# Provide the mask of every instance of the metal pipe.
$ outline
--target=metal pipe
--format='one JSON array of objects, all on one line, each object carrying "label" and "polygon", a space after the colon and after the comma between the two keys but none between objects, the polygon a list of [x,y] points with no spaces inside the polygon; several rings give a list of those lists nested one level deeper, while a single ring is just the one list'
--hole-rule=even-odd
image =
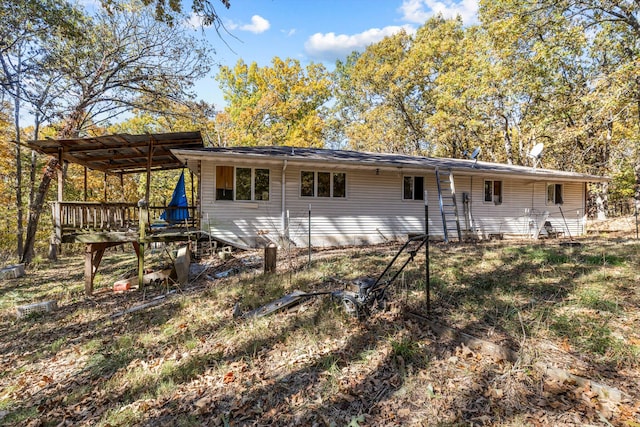
[{"label": "metal pipe", "polygon": [[425,277],[426,299],[426,304],[427,316],[429,316],[431,312],[430,301],[430,265],[429,242],[429,226],[428,222],[429,218],[428,213],[428,194],[426,190],[424,192],[424,201],[425,223],[425,233],[426,237],[425,250]]},{"label": "metal pipe", "polygon": [[636,199],[636,201],[634,204],[635,208],[636,220],[636,240],[638,240],[638,202]]},{"label": "metal pipe", "polygon": [[283,162],[281,182],[281,226],[283,235],[285,235],[287,229],[286,212],[286,179],[285,174],[287,167],[287,162],[286,158]]},{"label": "metal pipe", "polygon": [[311,204],[309,204],[308,207],[308,265],[310,268],[311,264],[311,214]]}]

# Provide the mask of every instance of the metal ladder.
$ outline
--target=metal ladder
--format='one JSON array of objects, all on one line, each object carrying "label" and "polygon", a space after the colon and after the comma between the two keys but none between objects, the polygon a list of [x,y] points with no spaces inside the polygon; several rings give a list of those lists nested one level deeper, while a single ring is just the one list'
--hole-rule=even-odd
[{"label": "metal ladder", "polygon": [[442,218],[444,237],[445,242],[449,242],[450,232],[453,232],[455,223],[455,230],[457,231],[458,241],[462,241],[462,236],[458,212],[455,189],[454,178],[453,173],[450,169],[445,171],[440,171],[438,167],[435,170],[440,209]]}]

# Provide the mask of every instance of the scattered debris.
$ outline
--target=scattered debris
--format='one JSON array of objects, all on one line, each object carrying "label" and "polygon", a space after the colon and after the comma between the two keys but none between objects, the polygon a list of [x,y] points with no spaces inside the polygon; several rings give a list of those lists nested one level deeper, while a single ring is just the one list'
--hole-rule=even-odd
[{"label": "scattered debris", "polygon": [[237,273],[239,269],[233,268],[220,272],[216,273],[212,276],[216,279],[219,279],[228,277]]},{"label": "scattered debris", "polygon": [[16,279],[21,277],[25,275],[24,264],[17,264],[9,266],[0,269],[0,279]]},{"label": "scattered debris", "polygon": [[[381,274],[376,278],[359,278],[351,283],[352,290],[338,290],[323,292],[307,293],[297,290],[275,301],[269,303],[246,314],[245,317],[261,317],[297,304],[311,297],[329,295],[336,300],[342,302],[345,311],[352,317],[363,318],[369,314],[373,307],[384,308],[386,304],[386,290],[397,279],[404,269],[415,257],[418,252],[428,243],[429,235],[424,234],[409,238],[397,252]],[[394,264],[405,256],[399,267],[394,270]]]},{"label": "scattered debris", "polygon": [[515,362],[518,357],[517,352],[502,346],[493,343],[489,341],[483,340],[453,328],[438,323],[420,314],[412,312],[407,312],[408,315],[426,323],[431,331],[438,335],[441,338],[446,338],[453,341],[459,341],[471,349],[476,351],[480,351],[492,357],[497,360],[505,360],[511,362]]},{"label": "scattered debris", "polygon": [[178,250],[176,258],[174,262],[177,278],[178,283],[181,285],[187,284],[189,276],[189,267],[191,260],[191,255],[190,250],[188,246],[184,246]]},{"label": "scattered debris", "polygon": [[554,380],[563,383],[567,382],[575,384],[578,387],[587,388],[593,391],[597,396],[600,401],[618,404],[622,401],[623,397],[621,391],[614,387],[611,387],[601,383],[575,375],[563,369],[555,368],[549,366],[541,362],[537,362],[534,366],[537,370],[553,379]]},{"label": "scattered debris", "polygon": [[32,314],[50,312],[57,308],[57,300],[50,300],[48,301],[19,306],[16,307],[17,317],[20,318],[24,318]]},{"label": "scattered debris", "polygon": [[130,278],[126,279],[122,279],[115,282],[114,281],[113,290],[114,292],[119,293],[131,290],[132,286],[132,284],[138,279],[134,278]]},{"label": "scattered debris", "polygon": [[309,294],[299,290],[295,290],[295,291],[277,300],[271,302],[254,310],[245,313],[242,317],[262,317],[283,309],[292,307],[308,299],[312,296],[319,295],[324,293]]},{"label": "scattered debris", "polygon": [[176,290],[171,290],[165,294],[157,296],[152,299],[148,302],[135,306],[123,311],[111,315],[111,319],[115,319],[124,315],[139,311],[163,303],[165,299],[176,292]]}]

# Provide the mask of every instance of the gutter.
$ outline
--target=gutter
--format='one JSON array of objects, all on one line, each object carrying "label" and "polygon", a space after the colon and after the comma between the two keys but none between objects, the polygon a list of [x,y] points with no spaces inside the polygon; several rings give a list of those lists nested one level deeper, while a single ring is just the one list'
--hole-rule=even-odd
[{"label": "gutter", "polygon": [[281,225],[282,233],[283,237],[288,237],[287,227],[286,220],[286,181],[285,174],[288,163],[288,159],[284,159],[282,168],[281,185],[282,186],[281,193]]},{"label": "gutter", "polygon": [[179,158],[191,158],[203,160],[216,159],[230,161],[239,164],[252,164],[259,162],[266,164],[279,164],[286,159],[293,165],[337,165],[354,169],[376,169],[393,171],[401,173],[423,174],[427,171],[434,171],[436,167],[444,169],[450,169],[458,175],[493,175],[529,179],[536,181],[554,180],[568,182],[607,182],[611,178],[586,174],[546,169],[536,169],[528,167],[485,162],[476,162],[464,159],[424,158],[422,162],[418,161],[397,162],[378,159],[374,160],[364,160],[327,158],[291,157],[287,154],[269,155],[258,154],[214,153],[200,150],[172,149],[172,153]]}]

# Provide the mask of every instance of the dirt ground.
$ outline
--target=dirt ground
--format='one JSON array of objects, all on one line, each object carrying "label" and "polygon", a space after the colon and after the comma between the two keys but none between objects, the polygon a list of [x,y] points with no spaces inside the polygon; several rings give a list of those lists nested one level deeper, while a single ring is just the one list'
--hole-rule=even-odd
[{"label": "dirt ground", "polygon": [[[433,308],[427,317],[423,294],[402,282],[389,309],[372,312],[364,321],[349,317],[328,298],[314,298],[290,310],[259,319],[234,318],[234,311],[246,311],[303,285],[316,292],[333,288],[326,276],[345,275],[363,266],[378,272],[398,246],[391,244],[373,248],[351,248],[314,251],[314,269],[305,270],[307,252],[280,254],[278,274],[264,277],[260,252],[241,252],[224,261],[216,256],[202,258],[186,286],[150,287],[144,291],[115,293],[106,285],[88,299],[82,293],[82,259],[76,256],[30,270],[27,278],[2,284],[3,306],[0,316],[0,425],[201,425],[228,426],[297,425],[320,426],[488,425],[575,426],[592,425],[640,427],[640,361],[632,359],[639,354],[620,349],[620,354],[586,352],[569,336],[533,333],[537,330],[551,330],[549,318],[528,309],[540,302],[532,298],[517,309],[482,301],[492,310],[475,311],[460,294],[444,292],[444,285],[435,280]],[[620,263],[605,273],[625,286],[617,309],[602,304],[586,315],[618,326],[612,333],[629,347],[640,348],[640,281],[634,223],[628,218],[591,224],[590,247],[625,244]],[[478,259],[511,244],[525,252],[530,242],[496,243],[434,249],[434,276],[446,278],[458,257],[470,252]],[[27,294],[58,300],[57,311],[17,319],[12,302]],[[554,319],[584,319],[570,316],[576,294],[559,295],[544,288],[544,310],[561,310]],[[545,280],[562,285],[573,273],[565,258],[540,265]],[[117,255],[101,274],[110,279],[128,268]],[[484,277],[463,276],[483,283],[498,279],[491,269]],[[535,251],[558,250],[556,244],[542,242]],[[482,297],[499,300],[499,284]],[[410,274],[423,275],[420,258]],[[497,318],[511,318],[514,330],[502,324]],[[513,280],[526,273],[513,267]]]}]

